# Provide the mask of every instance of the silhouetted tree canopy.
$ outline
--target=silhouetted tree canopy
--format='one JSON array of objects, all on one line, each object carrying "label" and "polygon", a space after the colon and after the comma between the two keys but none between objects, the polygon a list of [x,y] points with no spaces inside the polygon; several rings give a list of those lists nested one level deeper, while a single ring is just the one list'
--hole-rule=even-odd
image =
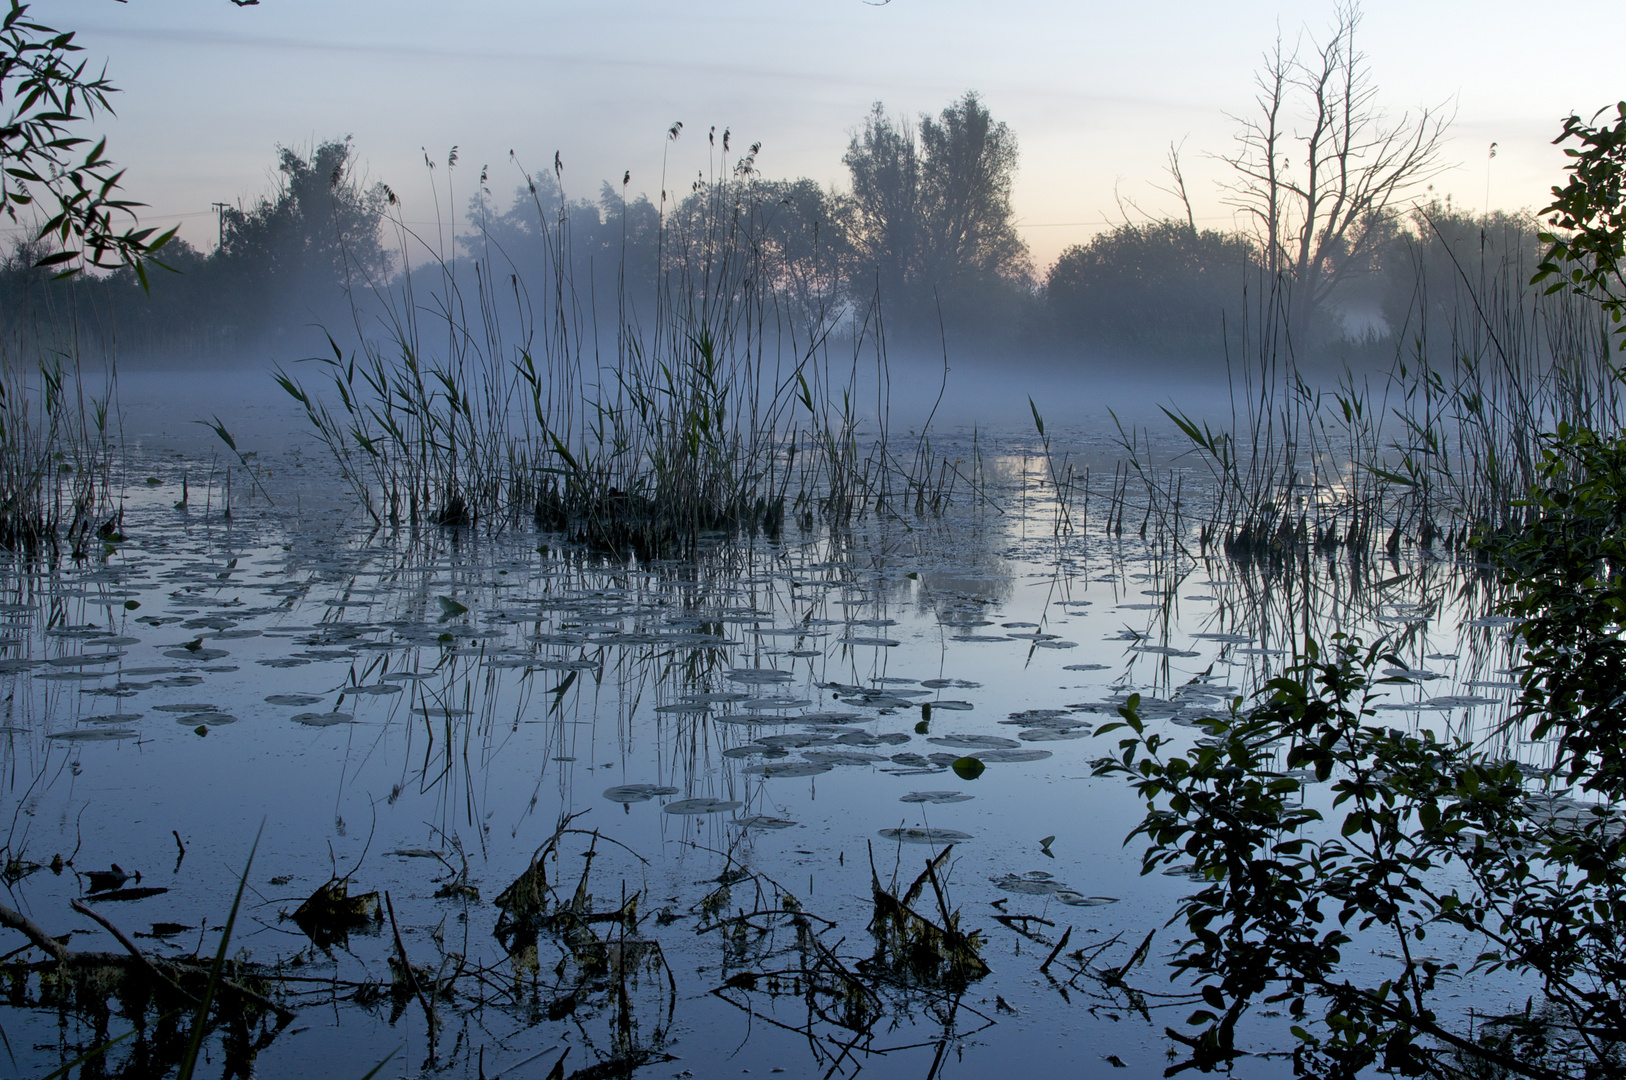
[{"label": "silhouetted tree canopy", "polygon": [[1017,137],[1004,122],[995,122],[975,92],[968,92],[934,118],[923,114],[917,126],[890,118],[878,101],[844,156],[852,184],[848,239],[854,252],[855,292],[875,289],[905,328],[934,325],[939,308],[965,328],[1014,314],[1030,288],[1032,269],[1027,249],[1015,228],[1010,192],[1018,161]]},{"label": "silhouetted tree canopy", "polygon": [[1165,220],[1141,224],[1125,224],[1065,250],[1047,276],[1043,307],[1060,344],[1095,345],[1136,352],[1217,355],[1222,342],[1222,314],[1228,307],[1235,313],[1240,306],[1246,274],[1258,260],[1252,243],[1240,234],[1196,229],[1185,221]]}]

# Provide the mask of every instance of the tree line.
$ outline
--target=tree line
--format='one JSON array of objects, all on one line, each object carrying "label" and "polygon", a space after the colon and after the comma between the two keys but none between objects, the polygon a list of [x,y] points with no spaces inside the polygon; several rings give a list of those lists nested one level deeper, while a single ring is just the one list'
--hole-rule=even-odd
[{"label": "tree line", "polygon": [[[736,151],[729,131],[708,131],[711,167],[682,189],[634,195],[630,176],[602,183],[596,198],[570,197],[560,160],[505,195],[485,169],[468,204],[436,208],[457,229],[450,244],[409,229],[388,185],[362,183],[350,139],[278,150],[276,187],[251,203],[222,209],[218,246],[205,252],[176,237],[145,259],[100,276],[59,277],[50,235],[22,239],[0,262],[0,326],[12,347],[32,347],[93,331],[122,354],[279,357],[337,325],[374,320],[395,287],[430,260],[446,282],[469,281],[487,303],[510,302],[523,312],[528,289],[568,293],[581,333],[606,339],[634,332],[674,289],[703,304],[726,232],[731,259],[750,261],[748,285],[812,326],[850,319],[882,327],[894,346],[934,351],[947,343],[961,356],[1021,354],[1073,365],[1134,355],[1212,367],[1252,331],[1271,325],[1300,359],[1411,349],[1458,332],[1467,290],[1530,277],[1538,247],[1535,220],[1507,214],[1474,216],[1443,202],[1407,206],[1406,196],[1438,171],[1443,119],[1431,113],[1389,122],[1378,108],[1355,39],[1360,12],[1342,7],[1331,35],[1301,55],[1275,47],[1259,71],[1257,111],[1241,121],[1225,197],[1239,214],[1236,230],[1198,229],[1175,150],[1169,168],[1185,216],[1122,222],[1036,269],[1011,205],[1020,152],[1016,133],[969,90],[933,116],[897,117],[878,102],[849,137],[844,187],[763,176],[756,146]],[[456,168],[456,151],[430,168]]]}]

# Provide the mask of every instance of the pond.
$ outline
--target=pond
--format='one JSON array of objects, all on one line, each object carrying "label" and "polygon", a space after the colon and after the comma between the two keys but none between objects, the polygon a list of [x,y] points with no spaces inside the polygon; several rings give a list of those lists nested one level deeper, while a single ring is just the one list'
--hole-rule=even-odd
[{"label": "pond", "polygon": [[[1489,731],[1515,693],[1514,653],[1486,570],[1452,554],[1404,551],[1388,561],[1312,560],[1301,576],[1232,563],[1181,525],[1171,537],[1076,498],[1064,515],[1041,443],[1029,433],[976,434],[988,484],[939,515],[872,512],[847,529],[787,525],[780,536],[707,537],[692,558],[626,561],[530,528],[394,531],[365,527],[280,406],[237,420],[257,483],[200,439],[174,404],[147,412],[131,403],[122,524],[94,559],[6,562],[0,582],[0,675],[6,904],[78,951],[124,953],[110,926],[153,961],[216,955],[243,881],[226,948],[229,999],[203,1044],[208,1075],[362,1077],[387,1057],[381,1076],[970,1076],[1122,1066],[1130,1076],[1160,1075],[1168,1060],[1167,1009],[1190,1009],[1163,973],[1174,903],[1193,884],[1177,872],[1141,876],[1138,848],[1123,843],[1143,808],[1120,781],[1091,777],[1091,762],[1116,746],[1091,734],[1137,692],[1146,718],[1178,740],[1200,737],[1192,722],[1260,689],[1308,635],[1390,633],[1405,681],[1389,691],[1395,721],[1463,733]],[[14,962],[1,1023],[17,1075],[43,1075],[116,1038],[82,1075],[163,1076],[186,1052],[198,983],[147,996],[126,990],[113,961],[71,979]],[[1078,424],[1057,432],[1106,488],[1112,441]],[[1290,1062],[1261,1057],[1248,1075],[1290,1075]],[[969,436],[939,447],[950,458],[972,454]],[[1543,746],[1508,748],[1540,769]],[[1475,988],[1475,1003],[1515,993]]]}]

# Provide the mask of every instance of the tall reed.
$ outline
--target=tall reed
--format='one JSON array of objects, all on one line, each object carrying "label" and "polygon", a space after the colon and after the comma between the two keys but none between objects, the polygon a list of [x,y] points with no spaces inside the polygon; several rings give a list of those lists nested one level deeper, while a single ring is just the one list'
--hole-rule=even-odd
[{"label": "tall reed", "polygon": [[[1250,284],[1248,317],[1233,338],[1231,424],[1213,425],[1178,410],[1165,410],[1206,464],[1216,492],[1198,535],[1202,546],[1216,545],[1240,562],[1290,563],[1315,551],[1364,558],[1382,550],[1395,557],[1403,543],[1458,551],[1471,537],[1519,527],[1540,458],[1539,434],[1565,424],[1616,429],[1626,417],[1626,398],[1613,366],[1607,328],[1598,309],[1567,293],[1546,294],[1528,284],[1534,268],[1515,256],[1489,257],[1483,245],[1477,266],[1455,260],[1446,282],[1419,277],[1410,321],[1394,335],[1403,343],[1383,376],[1358,376],[1346,368],[1330,389],[1319,389],[1300,367],[1284,334],[1287,284],[1260,276]],[[1427,317],[1430,310],[1446,312],[1444,321]]]},{"label": "tall reed", "polygon": [[534,242],[542,251],[540,279],[522,277],[514,257],[490,236],[482,214],[461,258],[441,241],[427,242],[395,218],[408,259],[399,280],[379,290],[378,335],[358,317],[356,347],[347,352],[330,336],[330,394],[317,393],[284,369],[276,379],[299,403],[369,515],[380,523],[506,526],[525,518],[593,545],[648,554],[693,549],[703,533],[742,530],[778,534],[787,516],[842,522],[877,508],[941,509],[952,475],[931,458],[925,433],[906,464],[890,451],[886,421],[886,357],[876,305],[849,305],[838,299],[835,271],[811,274],[779,253],[769,234],[779,204],[763,196],[752,151],[730,160],[725,133],[723,154],[683,201],[662,206],[652,295],[636,295],[622,266],[616,296],[603,296],[573,273],[569,203],[546,203],[533,176],[523,173],[534,206]]},{"label": "tall reed", "polygon": [[0,349],[0,548],[34,553],[59,551],[64,544],[76,557],[84,554],[96,536],[109,537],[117,531],[117,514],[112,504],[114,438],[110,426],[110,407],[114,392],[114,373],[108,368],[99,398],[86,385],[93,376],[82,369],[74,349],[59,349],[27,364],[15,349]]}]

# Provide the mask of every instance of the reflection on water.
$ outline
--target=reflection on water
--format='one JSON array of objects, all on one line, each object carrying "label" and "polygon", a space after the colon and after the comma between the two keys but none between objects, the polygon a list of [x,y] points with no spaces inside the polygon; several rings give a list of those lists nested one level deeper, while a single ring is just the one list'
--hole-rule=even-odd
[{"label": "reflection on water", "polygon": [[[152,448],[131,462],[122,540],[83,564],[5,566],[0,612],[6,904],[81,952],[123,948],[70,902],[81,899],[175,977],[157,998],[119,993],[119,964],[65,983],[49,963],[16,967],[3,1026],[24,1074],[43,1073],[139,1026],[106,1054],[109,1074],[158,1075],[176,1061],[200,991],[188,956],[212,957],[255,834],[264,828],[228,951],[239,958],[237,1011],[218,1013],[210,1052],[245,1074],[359,1076],[399,1049],[385,1075],[715,1075],[782,1069],[792,1075],[984,1075],[1105,1060],[1150,1076],[1164,1067],[1162,1023],[1126,974],[1189,882],[1175,874],[1140,878],[1137,854],[1120,843],[1141,812],[1128,792],[1088,775],[1090,760],[1112,749],[1090,735],[1130,695],[1177,739],[1195,737],[1192,721],[1256,690],[1309,635],[1390,633],[1403,677],[1383,706],[1395,720],[1466,733],[1489,731],[1512,692],[1510,646],[1480,570],[1448,562],[1316,560],[1274,576],[1106,524],[1079,501],[1061,533],[1049,466],[1029,448],[989,459],[997,490],[944,518],[871,518],[855,530],[711,544],[695,560],[629,564],[531,533],[358,534],[322,506],[318,466],[291,452],[264,459],[275,508],[237,486],[230,518],[223,516],[224,466],[205,452]],[[1539,771],[1542,749],[1509,736],[1510,747]],[[1136,969],[1146,987],[1162,978],[1154,961]]]}]

